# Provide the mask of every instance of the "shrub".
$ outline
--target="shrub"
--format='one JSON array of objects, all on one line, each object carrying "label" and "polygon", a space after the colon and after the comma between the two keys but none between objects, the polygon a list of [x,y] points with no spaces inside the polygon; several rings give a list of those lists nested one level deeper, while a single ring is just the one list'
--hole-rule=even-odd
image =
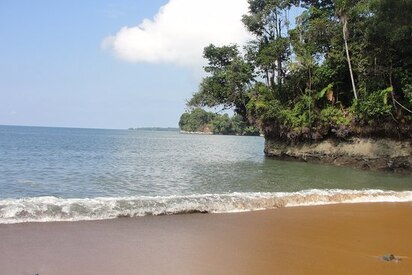
[{"label": "shrub", "polygon": [[375,121],[379,121],[379,119],[383,119],[389,117],[392,113],[393,109],[392,105],[388,104],[388,98],[389,94],[393,91],[393,87],[389,87],[389,88],[371,93],[364,98],[360,100],[353,102],[352,109],[357,119],[371,124]]},{"label": "shrub", "polygon": [[337,127],[342,125],[347,126],[349,126],[351,121],[350,115],[345,115],[345,113],[340,109],[334,106],[329,106],[322,110],[321,111],[319,117],[320,121],[322,122],[324,126],[332,126]]}]

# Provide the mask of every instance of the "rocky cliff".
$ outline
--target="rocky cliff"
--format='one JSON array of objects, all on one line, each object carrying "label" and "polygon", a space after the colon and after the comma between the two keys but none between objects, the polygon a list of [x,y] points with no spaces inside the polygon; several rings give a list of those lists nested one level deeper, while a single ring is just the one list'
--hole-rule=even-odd
[{"label": "rocky cliff", "polygon": [[348,166],[370,170],[379,170],[392,171],[401,173],[412,174],[412,140],[406,140],[400,141],[389,139],[352,138],[345,141],[329,139],[317,142],[304,142],[296,144],[288,144],[284,142],[271,139],[266,139],[265,146],[265,154],[269,157],[280,159],[284,159],[331,164],[339,166]]}]

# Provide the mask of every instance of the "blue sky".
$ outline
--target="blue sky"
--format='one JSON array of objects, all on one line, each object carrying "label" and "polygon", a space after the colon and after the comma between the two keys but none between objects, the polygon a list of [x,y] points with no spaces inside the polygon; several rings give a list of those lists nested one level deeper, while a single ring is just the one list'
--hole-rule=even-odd
[{"label": "blue sky", "polygon": [[172,64],[129,63],[119,59],[109,52],[102,50],[101,44],[104,38],[117,32],[121,27],[137,25],[145,18],[152,18],[167,1],[153,0],[115,0],[96,0],[46,1],[1,0],[0,5],[0,92],[0,124],[77,127],[116,128],[124,128],[142,126],[176,126],[180,115],[184,111],[185,101],[197,88],[199,79],[189,69]]},{"label": "blue sky", "polygon": [[179,117],[185,110],[185,103],[198,88],[202,75],[202,66],[206,63],[202,58],[202,49],[210,43],[218,45],[235,43],[241,45],[252,38],[239,20],[248,10],[247,0],[74,0],[66,1],[44,0],[0,0],[0,125],[23,125],[122,129],[132,127],[158,126],[163,127],[177,127]]}]

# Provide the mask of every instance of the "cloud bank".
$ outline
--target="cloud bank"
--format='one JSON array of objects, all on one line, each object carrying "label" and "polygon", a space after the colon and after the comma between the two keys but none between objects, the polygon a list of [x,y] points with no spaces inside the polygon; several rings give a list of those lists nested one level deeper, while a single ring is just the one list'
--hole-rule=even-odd
[{"label": "cloud bank", "polygon": [[247,0],[171,0],[161,8],[153,19],[144,19],[138,26],[122,27],[115,35],[106,37],[102,43],[103,48],[112,52],[121,59],[131,62],[162,63],[170,63],[188,67],[198,67],[205,63],[202,57],[203,48],[211,43],[216,45],[233,44],[244,44],[250,37],[240,20],[242,15],[247,13],[248,7]]}]

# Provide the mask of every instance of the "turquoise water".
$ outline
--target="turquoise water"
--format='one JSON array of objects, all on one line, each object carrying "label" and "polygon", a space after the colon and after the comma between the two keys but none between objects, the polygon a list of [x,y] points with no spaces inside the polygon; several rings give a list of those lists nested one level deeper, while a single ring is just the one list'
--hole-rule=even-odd
[{"label": "turquoise water", "polygon": [[[216,205],[238,200],[228,211],[268,207],[262,204],[262,197],[273,199],[281,196],[307,193],[322,194],[330,191],[328,202],[333,202],[330,196],[338,194],[353,194],[359,191],[397,191],[386,196],[402,197],[404,201],[412,189],[412,177],[386,173],[360,171],[355,169],[303,163],[278,161],[266,158],[263,153],[264,139],[260,137],[186,135],[174,132],[82,129],[32,127],[0,126],[0,221],[36,220],[36,217],[61,220],[66,213],[71,219],[74,209],[84,213],[83,219],[90,217],[88,202],[93,200],[104,208],[99,210],[99,218],[105,218],[104,211],[116,207],[123,216],[125,208],[131,216],[158,213],[152,209],[161,204],[165,213],[173,213],[177,204],[179,211],[199,210],[199,204],[204,211],[220,211]],[[245,206],[246,198],[253,200],[252,205]],[[215,208],[211,209],[205,207],[212,201]],[[315,204],[317,199],[312,196],[310,203]],[[116,206],[107,207],[109,201]],[[303,204],[308,203],[306,196]]]}]

